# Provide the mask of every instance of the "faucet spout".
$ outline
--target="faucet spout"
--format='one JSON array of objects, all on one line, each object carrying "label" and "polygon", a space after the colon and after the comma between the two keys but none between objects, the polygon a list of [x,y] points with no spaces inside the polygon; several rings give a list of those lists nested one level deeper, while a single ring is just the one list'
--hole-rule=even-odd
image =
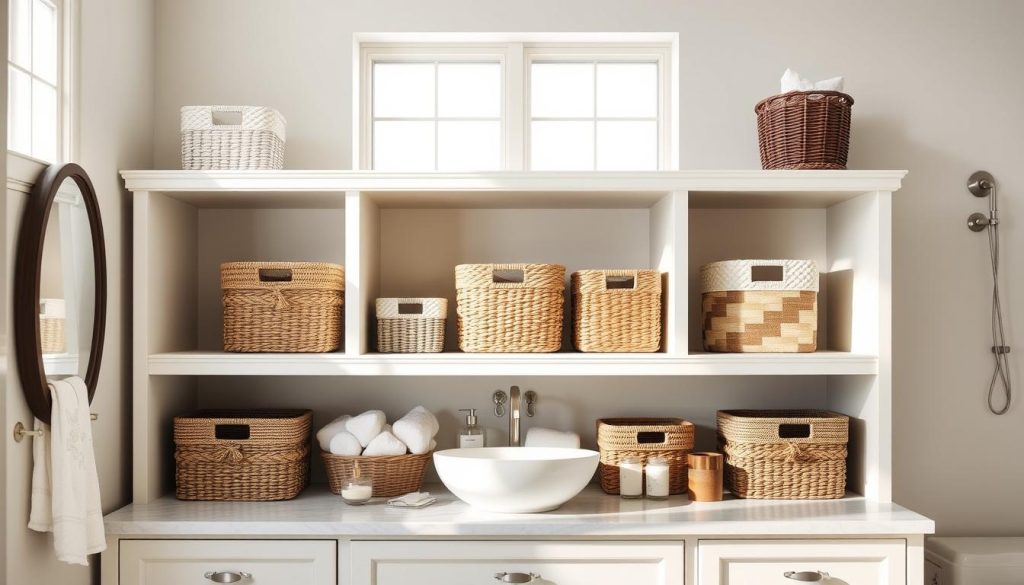
[{"label": "faucet spout", "polygon": [[521,447],[520,428],[520,423],[521,415],[520,411],[521,399],[520,390],[518,386],[511,386],[510,390],[509,409],[509,446]]}]

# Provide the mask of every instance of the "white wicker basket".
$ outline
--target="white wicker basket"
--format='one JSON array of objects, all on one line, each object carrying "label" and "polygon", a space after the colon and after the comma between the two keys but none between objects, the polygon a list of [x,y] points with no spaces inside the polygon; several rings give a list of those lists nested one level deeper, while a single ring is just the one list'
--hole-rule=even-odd
[{"label": "white wicker basket", "polygon": [[376,303],[377,329],[377,341],[378,351],[382,353],[434,353],[443,351],[445,325],[447,313],[447,298],[377,298]]},{"label": "white wicker basket", "polygon": [[181,113],[182,169],[190,170],[282,169],[284,165],[285,121],[281,114],[272,108],[251,106],[184,106]]}]

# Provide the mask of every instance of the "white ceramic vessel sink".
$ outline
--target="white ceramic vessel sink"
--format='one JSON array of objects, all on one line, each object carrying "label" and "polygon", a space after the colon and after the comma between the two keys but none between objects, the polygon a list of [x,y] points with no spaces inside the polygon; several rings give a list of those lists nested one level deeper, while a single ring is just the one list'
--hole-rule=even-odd
[{"label": "white ceramic vessel sink", "polygon": [[533,513],[553,510],[577,495],[590,481],[598,465],[599,452],[582,449],[527,447],[475,448],[453,449],[436,452],[433,457],[440,479],[454,495],[474,507],[488,511],[508,513]]}]

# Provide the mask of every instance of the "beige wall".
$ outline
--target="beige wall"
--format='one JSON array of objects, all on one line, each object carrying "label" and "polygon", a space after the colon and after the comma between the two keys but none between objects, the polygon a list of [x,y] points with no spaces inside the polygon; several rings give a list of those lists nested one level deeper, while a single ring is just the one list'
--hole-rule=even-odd
[{"label": "beige wall", "polygon": [[[90,0],[71,3],[81,7],[76,88],[79,102],[76,159],[90,175],[98,195],[104,227],[109,272],[106,341],[97,393],[91,410],[101,415],[93,429],[104,511],[110,512],[130,500],[130,263],[130,200],[117,174],[119,169],[152,166],[153,66],[153,3],[149,0]],[[31,583],[88,583],[98,575],[98,559],[90,569],[65,565],[55,560],[49,535],[40,535],[26,529],[31,465],[31,440],[16,445],[7,436],[16,419],[31,424],[31,416],[22,400],[17,374],[12,368],[6,380],[6,411],[4,420],[6,537],[4,582],[8,585],[27,585]],[[10,264],[26,193],[8,190],[4,211],[5,262]],[[9,264],[5,264],[7,291],[0,298],[9,298],[12,277]],[[13,368],[13,349],[6,345],[8,366]],[[8,339],[10,332],[6,325],[2,328]]]},{"label": "beige wall", "polygon": [[[155,155],[159,168],[178,166],[178,108],[185,104],[246,103],[275,106],[288,118],[288,166],[292,168],[348,168],[351,140],[351,32],[368,31],[676,31],[680,33],[681,168],[756,168],[758,164],[752,104],[776,90],[778,77],[788,65],[815,79],[843,74],[856,101],[850,168],[909,168],[905,188],[895,197],[895,380],[895,500],[937,519],[939,531],[946,534],[1019,533],[1024,525],[1024,508],[1018,498],[1024,487],[1024,467],[1016,447],[1024,437],[1024,409],[1018,406],[1002,419],[984,409],[984,392],[991,366],[988,335],[989,272],[984,238],[963,228],[967,213],[985,206],[967,195],[962,183],[970,172],[983,166],[996,174],[1003,191],[1006,298],[1010,317],[1024,318],[1024,275],[1022,218],[1024,119],[1018,106],[1024,89],[1019,60],[1024,51],[1024,2],[892,1],[708,0],[521,0],[498,2],[471,0],[293,0],[164,0],[157,5]],[[98,72],[125,90],[146,78],[112,63]],[[96,98],[87,112],[126,124],[117,108]],[[103,26],[111,43],[125,31]],[[116,376],[111,357],[105,375]],[[657,392],[646,397],[656,407]]]}]

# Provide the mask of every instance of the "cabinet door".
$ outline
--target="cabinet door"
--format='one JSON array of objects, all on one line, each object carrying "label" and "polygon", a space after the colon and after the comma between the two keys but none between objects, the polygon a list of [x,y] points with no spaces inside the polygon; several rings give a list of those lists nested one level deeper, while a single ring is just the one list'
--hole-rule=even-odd
[{"label": "cabinet door", "polygon": [[684,581],[683,568],[684,550],[683,543],[643,542],[524,542],[518,541],[376,542],[360,541],[352,543],[352,585],[481,585],[505,583],[532,583],[536,585],[682,585]]},{"label": "cabinet door", "polygon": [[906,585],[906,542],[900,539],[882,540],[701,540],[698,546],[698,585],[795,585],[802,582],[815,582],[825,585]]},{"label": "cabinet door", "polygon": [[337,541],[205,540],[121,540],[119,555],[120,585],[211,585],[215,583],[236,583],[240,585],[336,585]]}]

